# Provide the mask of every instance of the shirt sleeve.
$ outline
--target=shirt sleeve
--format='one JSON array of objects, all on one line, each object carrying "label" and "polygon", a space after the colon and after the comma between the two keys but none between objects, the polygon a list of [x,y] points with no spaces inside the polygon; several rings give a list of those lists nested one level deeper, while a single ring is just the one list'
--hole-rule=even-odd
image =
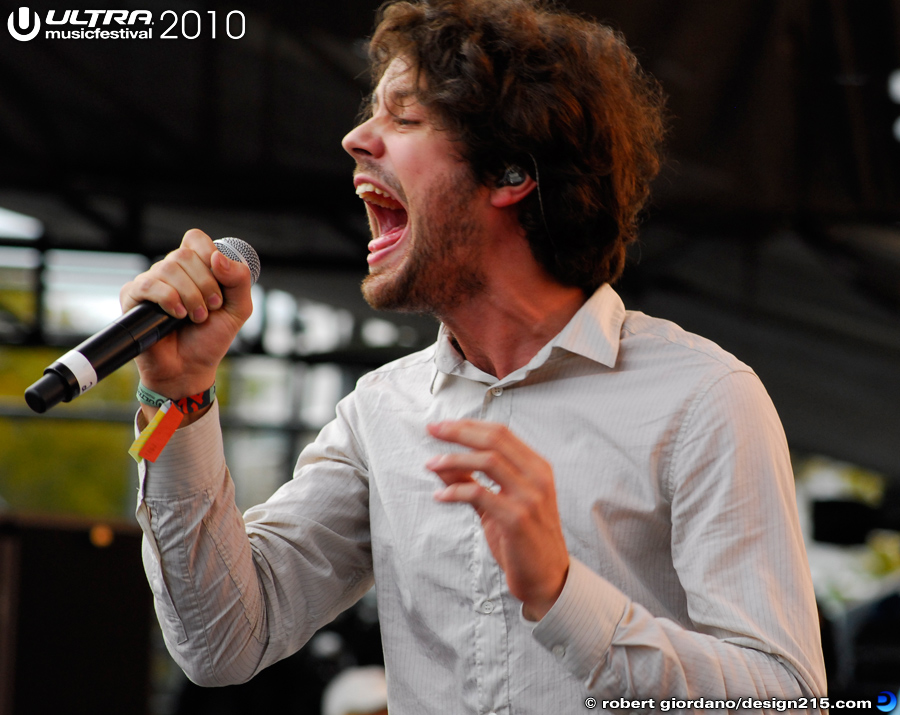
[{"label": "shirt sleeve", "polygon": [[592,695],[600,698],[661,699],[813,698],[827,695],[815,599],[796,509],[792,471],[782,427],[769,397],[753,372],[736,372],[718,380],[696,398],[676,438],[666,484],[671,502],[671,545],[675,568],[686,595],[690,627],[652,614],[602,577],[573,558],[565,588],[556,604],[534,628],[533,636],[585,684]]},{"label": "shirt sleeve", "polygon": [[241,515],[235,503],[233,482],[226,467],[217,404],[199,420],[177,432],[154,464],[141,463],[137,519],[144,532],[143,560],[168,650],[190,679],[202,685],[216,686],[244,682],[265,667],[297,651],[322,626],[352,604],[372,586],[372,570],[368,515],[368,481],[365,463],[353,433],[354,413],[351,396],[338,405],[338,416],[300,456],[293,479],[278,490],[268,501]]}]

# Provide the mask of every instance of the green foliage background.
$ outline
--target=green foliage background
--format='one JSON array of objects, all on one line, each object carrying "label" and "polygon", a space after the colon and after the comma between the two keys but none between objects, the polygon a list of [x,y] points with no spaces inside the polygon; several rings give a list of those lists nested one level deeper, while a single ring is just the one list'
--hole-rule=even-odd
[{"label": "green foliage background", "polygon": [[[0,495],[8,508],[19,511],[57,512],[95,517],[122,517],[131,515],[137,483],[136,464],[126,452],[134,437],[132,423],[108,421],[109,417],[122,420],[136,409],[135,395],[137,374],[133,364],[122,368],[72,403],[59,405],[43,415],[0,416]],[[59,348],[39,349],[0,345],[0,404],[5,414],[26,410],[23,393],[61,353]]]}]

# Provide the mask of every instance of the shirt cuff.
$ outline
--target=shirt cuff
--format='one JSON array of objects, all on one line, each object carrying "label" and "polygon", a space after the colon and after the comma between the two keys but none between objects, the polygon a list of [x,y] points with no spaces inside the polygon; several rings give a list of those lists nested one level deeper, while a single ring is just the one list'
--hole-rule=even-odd
[{"label": "shirt cuff", "polygon": [[[176,431],[155,462],[149,463],[143,459],[139,466],[140,485],[139,490],[142,498],[164,498],[168,499],[186,497],[199,492],[220,481],[225,468],[223,440],[219,420],[218,400],[214,400],[209,410],[194,422]],[[135,422],[136,433],[140,433]]]},{"label": "shirt cuff", "polygon": [[534,627],[532,633],[535,639],[556,657],[563,667],[584,681],[606,660],[616,630],[630,602],[629,598],[617,588],[576,559],[570,556],[569,572],[562,592],[554,605]]}]

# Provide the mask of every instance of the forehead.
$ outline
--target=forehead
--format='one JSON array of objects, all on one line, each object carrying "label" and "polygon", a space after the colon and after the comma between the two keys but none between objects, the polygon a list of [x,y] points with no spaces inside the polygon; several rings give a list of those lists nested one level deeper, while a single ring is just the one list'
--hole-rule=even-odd
[{"label": "forehead", "polygon": [[402,57],[396,57],[390,63],[381,78],[372,97],[373,104],[384,103],[389,106],[394,105],[404,106],[417,102],[417,79],[420,86],[421,81],[412,63]]}]

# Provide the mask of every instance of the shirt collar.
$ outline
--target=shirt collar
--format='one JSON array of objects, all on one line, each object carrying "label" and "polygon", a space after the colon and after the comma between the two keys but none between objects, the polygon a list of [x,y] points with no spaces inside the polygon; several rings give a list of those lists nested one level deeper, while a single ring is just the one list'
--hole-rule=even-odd
[{"label": "shirt collar", "polygon": [[[619,347],[620,333],[625,317],[625,309],[622,300],[611,286],[603,284],[580,308],[565,327],[535,355],[529,363],[501,380],[505,383],[519,380],[526,374],[544,364],[556,348],[561,349],[581,356],[609,367],[615,367]],[[433,393],[439,373],[450,375],[454,374],[483,382],[493,383],[497,380],[467,362],[453,344],[446,326],[441,324],[434,357],[434,372],[432,383]]]},{"label": "shirt collar", "polygon": [[555,346],[610,367],[614,367],[617,359],[620,340],[620,333],[625,317],[625,307],[620,297],[610,285],[604,283],[584,304],[560,333],[551,342]]}]

